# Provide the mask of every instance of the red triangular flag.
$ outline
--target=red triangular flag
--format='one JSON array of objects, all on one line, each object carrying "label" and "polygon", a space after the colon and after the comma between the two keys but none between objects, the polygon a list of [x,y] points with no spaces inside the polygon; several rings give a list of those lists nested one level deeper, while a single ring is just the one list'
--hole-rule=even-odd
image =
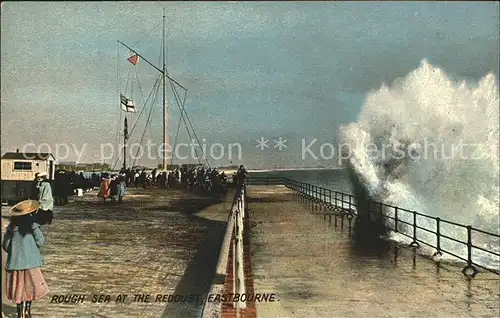
[{"label": "red triangular flag", "polygon": [[137,64],[139,60],[139,56],[138,55],[134,55],[130,57],[127,60],[131,63],[135,65]]}]

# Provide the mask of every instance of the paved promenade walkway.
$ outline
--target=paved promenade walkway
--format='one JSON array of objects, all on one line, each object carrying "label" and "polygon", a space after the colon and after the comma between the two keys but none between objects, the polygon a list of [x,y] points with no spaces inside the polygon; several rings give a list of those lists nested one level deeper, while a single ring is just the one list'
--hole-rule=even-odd
[{"label": "paved promenade walkway", "polygon": [[[43,271],[53,295],[83,294],[88,296],[83,303],[53,304],[48,297],[33,304],[33,317],[67,318],[72,317],[127,317],[199,317],[204,301],[169,303],[165,302],[131,303],[134,294],[158,294],[195,295],[208,292],[215,270],[231,200],[224,202],[175,190],[146,189],[132,189],[121,204],[103,203],[94,194],[88,194],[63,207],[56,207],[54,224],[44,227],[46,245],[43,249],[45,264]],[[7,317],[15,317],[15,306],[2,295],[3,311]],[[91,303],[94,294],[111,294],[111,300],[107,303]],[[129,294],[124,303],[114,303],[118,294]],[[2,237],[9,220],[2,217]],[[6,214],[7,208],[2,206],[2,215]],[[2,253],[3,262],[6,256]]]},{"label": "paved promenade walkway", "polygon": [[353,247],[346,226],[343,231],[316,215],[289,190],[283,187],[248,186],[248,205],[252,226],[251,233],[254,287],[255,293],[276,293],[279,301],[256,303],[257,315],[263,318],[296,317],[310,318],[315,317],[455,317],[499,317],[500,301],[499,276],[482,272],[474,279],[469,281],[462,275],[459,268],[449,265],[437,267],[435,263],[417,255],[415,268],[411,250],[400,249],[395,260],[393,247],[380,247],[377,252],[369,253]]}]

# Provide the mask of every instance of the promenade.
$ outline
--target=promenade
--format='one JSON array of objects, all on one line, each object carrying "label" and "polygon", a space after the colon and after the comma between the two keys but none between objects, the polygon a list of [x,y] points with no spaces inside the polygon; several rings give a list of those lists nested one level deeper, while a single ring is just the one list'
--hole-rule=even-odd
[{"label": "promenade", "polygon": [[248,186],[248,208],[252,226],[251,231],[253,274],[253,288],[255,293],[276,293],[279,302],[256,302],[257,317],[263,318],[294,317],[340,317],[498,317],[500,308],[499,276],[482,272],[474,279],[468,280],[461,273],[462,268],[443,264],[439,267],[432,261],[417,255],[414,267],[412,249],[399,248],[396,255],[394,246],[381,245],[376,248],[354,247],[345,221],[344,230],[337,228],[311,209],[284,186]]},{"label": "promenade", "polygon": [[[232,190],[225,201],[176,190],[130,189],[124,203],[104,203],[92,193],[76,198],[68,206],[56,207],[54,224],[44,227],[46,245],[42,248],[45,261],[44,272],[51,291],[51,296],[33,304],[33,315],[39,317],[200,317],[205,294],[209,291],[219,254],[233,195]],[[303,202],[290,190],[283,186],[259,186],[249,185],[247,199],[250,227],[250,251],[252,267],[247,278],[247,293],[276,294],[276,301],[256,302],[251,304],[242,317],[256,315],[263,318],[309,317],[497,317],[500,309],[500,281],[497,275],[482,272],[469,281],[461,273],[461,267],[445,264],[438,265],[422,256],[414,256],[411,249],[384,244],[366,247],[353,245],[346,221],[343,230],[326,220],[308,202]],[[199,301],[181,302],[154,302],[157,294],[200,296]],[[87,295],[83,303],[50,303],[52,295]],[[6,317],[15,317],[15,307],[2,295],[2,308]],[[132,302],[135,294],[150,294],[153,298],[148,302]],[[109,302],[92,303],[92,295],[111,295]],[[7,225],[6,207],[2,207],[2,235]],[[121,303],[114,302],[118,294],[128,294],[127,299]],[[231,317],[225,303],[224,316]],[[2,264],[6,256],[2,252]],[[231,280],[225,288],[230,289]]]},{"label": "promenade", "polygon": [[[114,317],[199,317],[202,309],[204,298],[200,297],[199,301],[187,302],[132,302],[134,294],[152,294],[200,295],[208,292],[214,272],[231,203],[178,190],[144,189],[128,189],[127,195],[121,204],[108,202],[104,203],[93,193],[76,198],[67,206],[55,208],[54,224],[45,226],[46,244],[42,249],[45,262],[43,270],[51,291],[50,296],[33,304],[33,317]],[[82,294],[87,296],[84,303],[50,304],[52,295]],[[15,307],[2,293],[2,310],[6,317],[15,317]],[[112,295],[109,302],[92,303],[92,294]],[[2,236],[9,221],[5,217],[9,208],[2,206]],[[120,293],[129,295],[123,303],[116,303],[115,299]],[[2,252],[2,265],[6,254]]]}]

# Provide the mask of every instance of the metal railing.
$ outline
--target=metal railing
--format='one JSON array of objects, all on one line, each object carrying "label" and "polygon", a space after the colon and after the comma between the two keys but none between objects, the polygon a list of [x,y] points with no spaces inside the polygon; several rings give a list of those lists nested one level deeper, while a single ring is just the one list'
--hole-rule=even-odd
[{"label": "metal railing", "polygon": [[283,185],[283,178],[281,177],[257,177],[251,176],[247,178],[246,183],[248,185]]},{"label": "metal railing", "polygon": [[[243,236],[245,212],[246,198],[246,191],[245,184],[243,184],[240,189],[237,189],[236,207],[234,215],[235,221],[234,221],[232,257],[233,263],[233,288],[232,293],[241,295],[245,294],[244,261],[244,255]],[[246,309],[246,302],[241,300],[233,302],[233,305],[238,315],[239,309]]]},{"label": "metal railing", "polygon": [[[499,245],[500,235],[479,229],[469,225],[465,225],[394,206],[345,193],[321,187],[311,184],[282,177],[279,183],[275,177],[265,182],[264,177],[252,177],[247,184],[272,185],[279,184],[295,191],[299,195],[328,209],[334,214],[342,216],[342,223],[344,216],[349,222],[349,226],[354,217],[366,217],[373,221],[383,221],[384,225],[390,230],[411,239],[410,247],[419,248],[421,244],[435,249],[433,256],[442,256],[444,252],[467,264],[461,272],[467,276],[476,277],[479,268],[500,275],[500,270],[479,264],[477,254],[481,254],[486,258],[500,258],[500,253],[480,245],[480,235],[484,244],[491,243]],[[467,256],[462,256],[451,250],[443,244],[443,239],[450,243],[461,245],[467,249]],[[462,230],[467,240],[444,232],[443,226],[454,227],[455,231]],[[429,242],[423,233],[435,238],[435,243]],[[434,223],[434,228],[429,225]]]},{"label": "metal railing", "polygon": [[[228,219],[224,238],[222,244],[221,250],[216,268],[215,278],[208,295],[228,293],[224,289],[227,276],[227,271],[229,263],[229,257],[231,252],[232,264],[232,273],[233,279],[232,294],[245,294],[244,257],[243,234],[246,203],[246,186],[243,184],[237,187]],[[202,318],[220,316],[220,304],[213,302],[209,302],[207,297],[203,307]],[[233,305],[237,313],[241,309],[246,309],[246,301],[233,301]],[[216,304],[219,308],[215,308]]]}]

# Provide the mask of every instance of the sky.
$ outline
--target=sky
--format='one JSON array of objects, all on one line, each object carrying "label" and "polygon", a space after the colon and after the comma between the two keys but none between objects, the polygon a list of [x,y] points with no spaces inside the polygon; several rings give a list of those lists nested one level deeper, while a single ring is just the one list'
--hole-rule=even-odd
[{"label": "sky", "polygon": [[[185,108],[201,144],[205,144],[211,165],[243,164],[251,168],[337,166],[337,160],[331,158],[331,148],[335,149],[339,125],[356,121],[368,93],[412,71],[425,58],[458,79],[478,79],[489,73],[499,74],[499,4],[495,2],[162,2],[6,2],[1,6],[1,153],[18,149],[52,151],[62,161],[121,163],[106,145],[113,144],[115,155],[120,137],[116,131],[121,128],[119,93],[137,101],[139,112],[145,107],[143,115],[128,115],[129,126],[138,121],[130,142],[139,144],[149,108],[153,107],[151,126],[144,132],[143,145],[147,139],[157,145],[162,142],[162,116],[161,93],[155,103],[143,105],[159,73],[142,60],[135,66],[126,61],[133,53],[116,42],[123,41],[157,66],[161,60],[162,10],[166,10],[167,69],[170,76],[187,88]],[[170,88],[167,92],[169,142],[173,148],[180,114]],[[154,166],[160,162],[157,155],[149,159],[142,155],[134,163]],[[176,145],[190,140],[183,124]],[[257,148],[260,139],[268,140],[268,148]],[[185,148],[179,148],[178,156],[190,155]],[[275,147],[280,136],[286,147]],[[184,162],[196,163],[195,158]]]}]

